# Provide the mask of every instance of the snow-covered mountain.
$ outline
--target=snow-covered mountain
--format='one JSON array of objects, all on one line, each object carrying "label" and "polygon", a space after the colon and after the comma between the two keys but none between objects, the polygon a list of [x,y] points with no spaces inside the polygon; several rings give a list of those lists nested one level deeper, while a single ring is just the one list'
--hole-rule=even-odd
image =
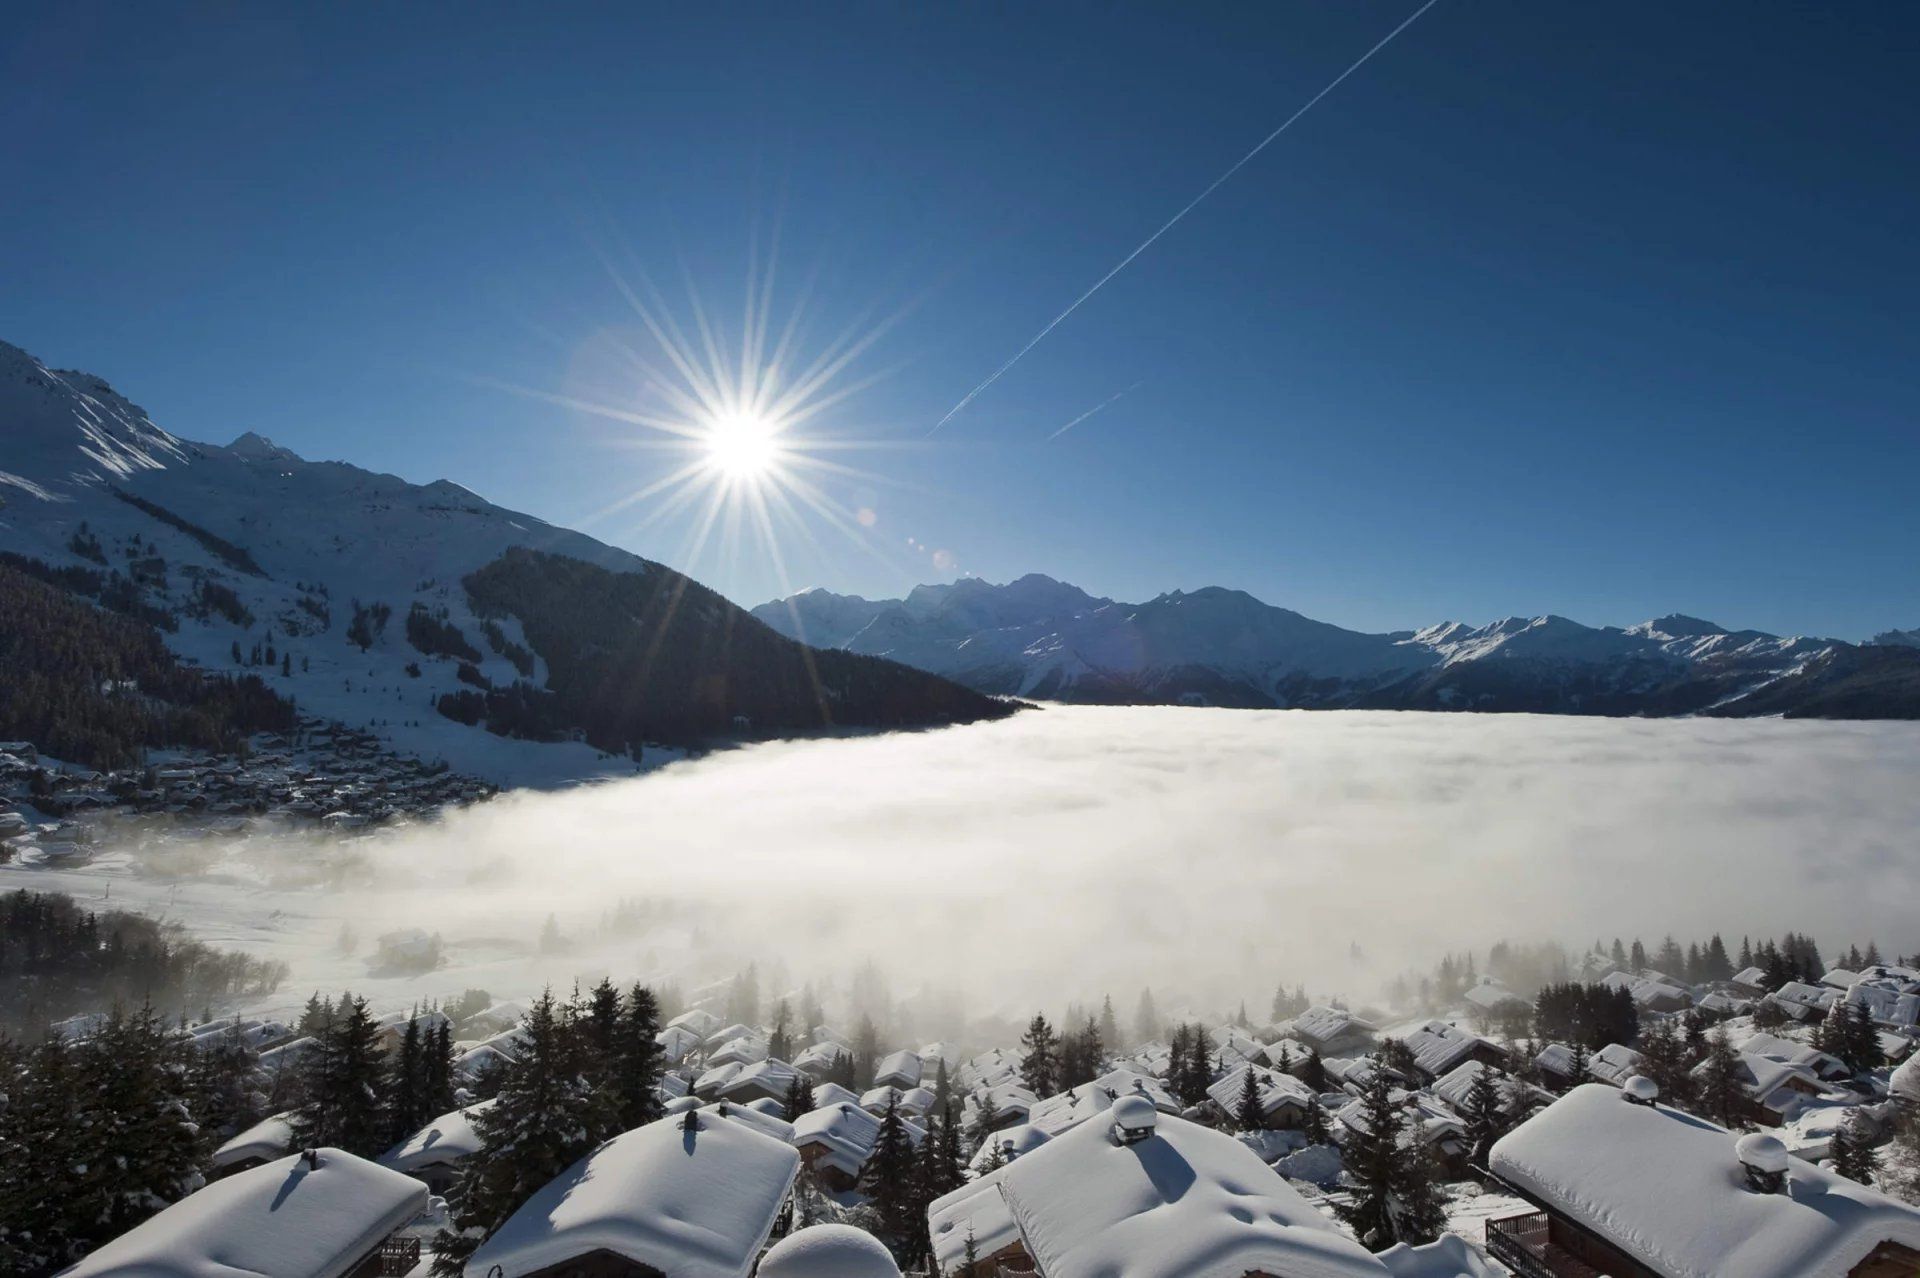
[{"label": "snow-covered mountain", "polygon": [[[450,481],[420,485],[339,462],[311,462],[252,433],[225,447],[190,442],[158,427],[140,407],[91,374],[52,370],[18,347],[0,343],[0,550],[49,566],[119,574],[133,582],[136,605],[178,623],[165,642],[185,659],[211,669],[233,669],[236,643],[250,663],[254,644],[271,644],[282,662],[254,668],[304,711],[379,732],[397,749],[507,783],[544,783],[633,768],[631,759],[575,741],[512,740],[445,718],[434,706],[443,694],[475,691],[475,677],[503,689],[524,678],[537,689],[551,684],[549,660],[515,615],[478,616],[462,580],[517,548],[565,558],[687,595],[688,606],[671,621],[689,645],[696,625],[731,634],[738,624],[761,630],[730,604],[659,565],[531,516],[498,507]],[[464,681],[457,661],[425,653],[409,640],[407,620],[415,606],[458,630],[475,658]],[[902,671],[920,684],[889,703],[888,714],[911,714],[925,692],[926,723],[967,716],[923,673]],[[782,720],[775,705],[725,707],[769,726]],[[372,640],[364,650],[345,636],[359,610],[365,609]]]},{"label": "snow-covered mountain", "polygon": [[1247,707],[1273,706],[1517,710],[1583,713],[1741,713],[1743,698],[1792,675],[1800,687],[1819,681],[1833,655],[1854,649],[1838,641],[1733,630],[1678,613],[1624,628],[1590,626],[1559,616],[1508,618],[1478,627],[1452,621],[1413,631],[1373,634],[1348,630],[1218,587],[1166,594],[1141,604],[1115,603],[1036,573],[1000,587],[975,579],[918,588],[901,600],[868,600],[815,589],[754,609],[767,624],[816,644],[894,658],[985,691],[1079,702],[1188,702]]},{"label": "snow-covered mountain", "polygon": [[1876,645],[1884,645],[1920,648],[1920,628],[1906,630],[1894,629],[1875,635],[1870,642]]}]

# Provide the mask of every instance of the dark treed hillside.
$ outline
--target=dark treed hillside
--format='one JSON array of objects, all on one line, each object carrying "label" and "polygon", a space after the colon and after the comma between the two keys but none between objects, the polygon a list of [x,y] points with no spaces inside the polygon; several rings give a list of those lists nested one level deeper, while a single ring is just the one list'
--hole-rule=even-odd
[{"label": "dark treed hillside", "polygon": [[253,676],[210,676],[182,667],[151,627],[138,620],[100,610],[9,564],[0,565],[0,739],[26,739],[52,757],[102,768],[137,764],[144,748],[167,746],[230,750],[248,732],[291,729],[294,707]]},{"label": "dark treed hillside", "polygon": [[[665,567],[651,564],[645,573],[617,573],[570,558],[515,548],[464,580],[477,614],[519,617],[531,646],[549,665],[547,722],[583,731],[591,743],[612,751],[646,740],[677,742],[730,733],[743,715],[755,731],[804,731],[834,726],[913,727],[1004,717],[1013,706],[888,660],[809,648],[780,635],[718,594]],[[467,694],[468,714],[497,700],[506,711],[511,689],[489,694]]]},{"label": "dark treed hillside", "polygon": [[1782,715],[1788,718],[1871,719],[1920,719],[1920,648],[1870,645],[1858,647],[1840,647],[1726,708],[1711,713],[1747,716]]},{"label": "dark treed hillside", "polygon": [[285,976],[285,965],[212,948],[146,916],[118,911],[91,913],[63,894],[17,891],[0,899],[0,1034],[24,1035],[58,1019],[119,1004],[132,1007],[148,1004],[164,1016],[200,1011],[206,1005],[240,997],[271,993]]}]

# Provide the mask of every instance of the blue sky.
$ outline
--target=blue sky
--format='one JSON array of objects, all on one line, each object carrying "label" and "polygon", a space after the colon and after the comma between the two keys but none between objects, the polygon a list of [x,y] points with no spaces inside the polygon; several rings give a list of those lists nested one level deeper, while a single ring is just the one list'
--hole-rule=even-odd
[{"label": "blue sky", "polygon": [[[842,381],[874,381],[801,429],[877,445],[832,455],[874,477],[823,480],[835,504],[874,513],[858,541],[816,517],[780,536],[788,581],[877,595],[964,570],[998,580],[1040,570],[1118,598],[1221,583],[1341,624],[1378,629],[1548,611],[1616,625],[1679,609],[1733,624],[1852,637],[1920,622],[1920,360],[1920,165],[1920,92],[1910,72],[1920,9],[1909,5],[1515,5],[1444,0],[1205,202],[935,435],[939,417],[1156,227],[1415,7],[1369,2],[1249,6],[573,6],[558,15],[470,8],[293,13],[71,5],[15,17],[0,44],[0,338],[111,379],[177,433],[221,443],[251,428],[299,451],[427,480],[438,477],[678,565],[749,604],[779,592],[782,575],[755,537],[690,552],[690,518],[645,519],[658,499],[602,513],[670,468],[668,453],[622,446],[652,432],[503,387],[624,404],[641,393],[608,353],[646,338],[608,269],[651,275],[684,306],[683,271],[723,326],[737,326],[751,247],[780,231],[775,311],[789,313],[809,272],[808,347],[897,316]],[[1127,391],[1058,439],[1060,425]]]}]

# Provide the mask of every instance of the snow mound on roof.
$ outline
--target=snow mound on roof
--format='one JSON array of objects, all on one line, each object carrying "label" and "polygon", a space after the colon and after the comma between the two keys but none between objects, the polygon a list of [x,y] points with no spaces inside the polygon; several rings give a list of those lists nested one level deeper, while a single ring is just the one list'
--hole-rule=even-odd
[{"label": "snow mound on roof", "polygon": [[318,1166],[309,1166],[303,1155],[294,1155],[221,1179],[192,1194],[99,1249],[65,1272],[66,1278],[136,1274],[144,1278],[342,1278],[378,1243],[417,1215],[427,1204],[426,1188],[417,1181],[335,1148],[318,1149]]},{"label": "snow mound on roof", "polygon": [[1798,1159],[1790,1159],[1788,1189],[1781,1193],[1758,1193],[1747,1187],[1731,1133],[1716,1125],[1662,1106],[1626,1103],[1614,1089],[1591,1083],[1578,1087],[1495,1144],[1490,1167],[1501,1179],[1581,1224],[1660,1272],[1679,1278],[1843,1278],[1882,1241],[1920,1248],[1920,1211]]},{"label": "snow mound on roof", "polygon": [[478,1152],[484,1142],[472,1125],[473,1117],[497,1103],[490,1099],[437,1117],[379,1158],[381,1165],[402,1172],[411,1172],[430,1165],[456,1162]]},{"label": "snow mound on roof", "polygon": [[1478,1253],[1460,1236],[1449,1234],[1430,1244],[1418,1248],[1399,1243],[1375,1255],[1395,1278],[1502,1278],[1506,1270],[1491,1263]]},{"label": "snow mound on roof", "polygon": [[799,1230],[773,1247],[763,1260],[758,1271],[759,1278],[900,1278],[900,1271],[885,1246],[868,1233],[845,1224],[820,1224]]},{"label": "snow mound on roof", "polygon": [[739,1121],[697,1111],[690,1130],[684,1116],[660,1120],[607,1141],[532,1196],[468,1260],[464,1273],[481,1278],[498,1264],[506,1275],[527,1274],[602,1250],[677,1278],[744,1278],[750,1271],[798,1172],[799,1156],[793,1148]]}]

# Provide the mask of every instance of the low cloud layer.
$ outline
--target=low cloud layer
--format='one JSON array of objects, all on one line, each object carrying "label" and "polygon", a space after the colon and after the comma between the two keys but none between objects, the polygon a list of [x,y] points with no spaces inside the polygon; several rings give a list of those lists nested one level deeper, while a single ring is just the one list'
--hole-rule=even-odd
[{"label": "low cloud layer", "polygon": [[[1876,938],[1888,950],[1920,949],[1920,728],[1909,725],[1053,707],[997,723],[939,732],[759,746],[570,794],[519,794],[358,845],[371,858],[372,886],[332,895],[317,889],[231,892],[204,881],[168,890],[177,917],[205,919],[230,941],[295,960],[294,984],[366,987],[364,958],[327,952],[343,921],[364,938],[407,924],[444,933],[456,968],[423,984],[478,983],[505,995],[606,970],[621,978],[672,972],[686,986],[754,959],[790,978],[841,976],[869,956],[890,973],[895,993],[952,986],[980,1013],[1113,995],[1124,1013],[1143,984],[1205,1012],[1264,999],[1278,979],[1362,995],[1402,968],[1496,940],[1692,937],[1809,931],[1830,947]],[[657,903],[646,925],[609,936],[601,922],[621,899]],[[327,857],[324,847],[290,841],[253,848],[256,866]],[[549,913],[576,944],[565,954],[539,954],[531,945]]]}]

